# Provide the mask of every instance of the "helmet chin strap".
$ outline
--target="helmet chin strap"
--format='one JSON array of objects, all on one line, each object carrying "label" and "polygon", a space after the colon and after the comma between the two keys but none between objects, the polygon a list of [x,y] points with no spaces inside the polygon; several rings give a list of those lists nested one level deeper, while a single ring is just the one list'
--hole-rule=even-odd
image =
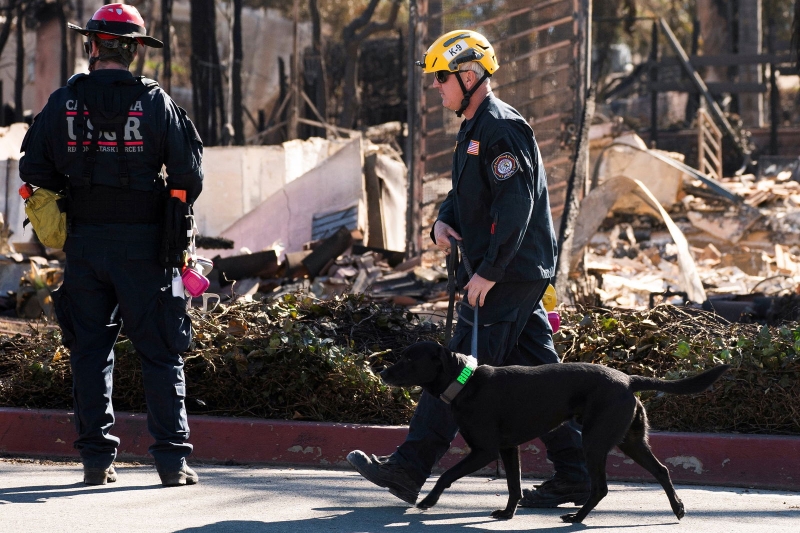
[{"label": "helmet chin strap", "polygon": [[454,113],[460,118],[468,106],[472,95],[477,89],[489,76],[487,71],[470,90],[467,90],[465,85],[460,75],[461,70],[454,73],[463,93],[463,98],[461,102],[461,107]]}]

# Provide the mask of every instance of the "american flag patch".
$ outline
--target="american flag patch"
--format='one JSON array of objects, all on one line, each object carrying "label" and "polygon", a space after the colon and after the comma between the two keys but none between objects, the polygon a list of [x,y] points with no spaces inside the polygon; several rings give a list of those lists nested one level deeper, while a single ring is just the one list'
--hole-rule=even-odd
[{"label": "american flag patch", "polygon": [[474,140],[471,140],[468,146],[467,150],[467,154],[474,155],[476,156],[479,155],[479,142]]}]

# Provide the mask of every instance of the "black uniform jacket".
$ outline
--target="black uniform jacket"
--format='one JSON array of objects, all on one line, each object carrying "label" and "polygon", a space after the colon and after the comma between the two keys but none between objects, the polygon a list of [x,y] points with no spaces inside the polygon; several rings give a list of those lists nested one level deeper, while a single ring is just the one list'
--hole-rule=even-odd
[{"label": "black uniform jacket", "polygon": [[[163,166],[167,167],[167,188],[187,190],[187,202],[192,203],[201,192],[203,175],[201,164],[203,146],[195,128],[182,109],[159,87],[155,86],[139,96],[130,107],[124,127],[124,146],[130,178],[129,185],[132,190],[153,191]],[[33,185],[57,191],[65,189],[69,180],[68,176],[81,176],[84,162],[83,151],[88,149],[88,141],[82,134],[75,84],[69,84],[52,93],[47,104],[35,120],[25,136],[21,149],[25,154],[20,161],[19,170],[21,179]],[[120,186],[116,136],[113,132],[104,132],[97,140],[97,157],[92,174],[92,183],[114,187]],[[104,85],[110,85],[121,80],[132,79],[133,75],[127,70],[103,69],[88,74],[90,79]],[[88,122],[89,135],[95,132]]]},{"label": "black uniform jacket", "polygon": [[[453,161],[452,188],[440,208],[438,218],[452,227],[462,236],[466,254],[475,273],[490,281],[501,282],[531,281],[553,277],[555,272],[556,242],[550,209],[545,169],[531,127],[517,111],[489,93],[472,118],[463,122],[458,134]],[[458,276],[461,287],[468,281],[465,268],[461,265]]]}]

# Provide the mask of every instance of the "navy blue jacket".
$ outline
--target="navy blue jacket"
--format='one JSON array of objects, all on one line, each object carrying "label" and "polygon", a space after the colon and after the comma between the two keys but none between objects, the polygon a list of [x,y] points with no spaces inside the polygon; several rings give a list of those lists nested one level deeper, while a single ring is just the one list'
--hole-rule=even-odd
[{"label": "navy blue jacket", "polygon": [[[124,145],[130,177],[129,187],[134,190],[150,191],[155,189],[163,166],[167,169],[167,188],[187,190],[187,202],[192,203],[201,192],[203,175],[201,164],[203,146],[195,128],[184,111],[159,86],[155,86],[136,99],[129,109],[124,128]],[[21,179],[33,185],[57,191],[65,190],[70,177],[81,176],[84,160],[81,144],[86,142],[83,136],[77,106],[77,88],[72,83],[53,92],[43,110],[38,115],[26,135],[21,150],[26,154],[20,159],[19,170]],[[114,187],[120,186],[117,144],[114,133],[104,132],[98,139],[98,152],[92,175],[92,183]],[[87,74],[91,81],[106,86],[125,80],[133,80],[133,75],[127,70],[103,69]],[[89,123],[89,135],[95,133]]]},{"label": "navy blue jacket", "polygon": [[[554,277],[557,245],[550,209],[546,174],[533,131],[525,119],[514,109],[490,93],[483,101],[472,118],[463,122],[459,131],[453,159],[452,188],[440,208],[438,218],[452,227],[462,236],[466,254],[475,273],[490,281],[501,282],[530,281]],[[468,281],[465,268],[461,265],[458,277],[461,287]]]}]

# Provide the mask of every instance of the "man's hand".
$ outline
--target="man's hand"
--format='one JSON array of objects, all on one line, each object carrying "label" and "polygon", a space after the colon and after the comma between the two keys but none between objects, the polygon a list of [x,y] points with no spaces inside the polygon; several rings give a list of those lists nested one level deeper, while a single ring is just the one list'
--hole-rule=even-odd
[{"label": "man's hand", "polygon": [[488,280],[475,273],[470,280],[465,286],[464,289],[468,291],[468,300],[471,306],[475,306],[478,301],[480,306],[484,306],[486,294],[492,289],[496,282]]},{"label": "man's hand", "polygon": [[449,236],[453,236],[457,240],[462,240],[462,238],[452,227],[440,220],[437,220],[434,225],[434,234],[436,246],[447,254],[451,253]]}]

